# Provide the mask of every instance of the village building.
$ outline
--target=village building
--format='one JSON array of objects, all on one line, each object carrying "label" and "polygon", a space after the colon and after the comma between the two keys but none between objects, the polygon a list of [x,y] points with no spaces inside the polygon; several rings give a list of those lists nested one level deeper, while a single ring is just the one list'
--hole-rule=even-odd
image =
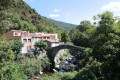
[{"label": "village building", "polygon": [[35,43],[36,42],[40,40],[45,41],[47,44],[48,42],[50,47],[54,47],[56,43],[58,46],[59,42],[58,35],[56,34],[48,34],[43,32],[41,33],[29,33],[29,31],[24,31],[16,30],[12,30],[10,31],[9,31],[5,34],[7,41],[14,40],[21,40],[21,41],[24,45],[22,48],[21,53],[27,53],[29,49],[35,49],[34,45]]}]

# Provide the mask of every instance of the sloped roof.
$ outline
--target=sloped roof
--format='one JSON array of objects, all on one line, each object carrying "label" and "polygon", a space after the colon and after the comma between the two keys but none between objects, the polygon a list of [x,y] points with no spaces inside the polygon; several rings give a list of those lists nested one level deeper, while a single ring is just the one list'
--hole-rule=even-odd
[{"label": "sloped roof", "polygon": [[36,37],[43,37],[41,35],[37,35],[34,33],[29,33],[29,36]]},{"label": "sloped roof", "polygon": [[51,34],[39,33],[29,33],[29,36],[36,37],[45,37],[56,36],[58,34]]}]

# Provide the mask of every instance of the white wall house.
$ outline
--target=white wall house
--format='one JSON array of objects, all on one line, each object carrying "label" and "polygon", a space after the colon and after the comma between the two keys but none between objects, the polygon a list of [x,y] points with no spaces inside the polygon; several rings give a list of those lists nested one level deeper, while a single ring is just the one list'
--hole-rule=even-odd
[{"label": "white wall house", "polygon": [[[9,31],[5,34],[5,35],[8,41],[11,40],[21,40],[21,41],[24,45],[22,48],[21,53],[27,53],[29,49],[33,48],[34,50],[34,46],[35,42],[40,41],[38,40],[46,41],[46,40],[50,42],[54,42],[52,43],[56,42],[55,43],[59,42],[58,35],[56,34],[52,34],[42,33],[44,32],[40,33],[30,33],[27,31],[13,30]],[[53,45],[54,47],[54,44]]]}]

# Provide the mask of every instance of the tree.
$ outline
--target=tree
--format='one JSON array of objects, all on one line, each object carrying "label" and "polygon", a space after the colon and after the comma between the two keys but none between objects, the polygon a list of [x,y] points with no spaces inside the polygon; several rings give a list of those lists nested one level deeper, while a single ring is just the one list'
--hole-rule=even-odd
[{"label": "tree", "polygon": [[20,54],[21,49],[23,46],[22,42],[19,40],[12,40],[14,41],[10,41],[13,43],[11,47],[13,52],[15,53],[15,58],[16,60],[19,52]]},{"label": "tree", "polygon": [[74,36],[72,40],[72,41],[74,44],[75,45],[85,47],[89,47],[89,36],[90,38],[89,34],[84,33],[77,31],[74,33]]},{"label": "tree", "polygon": [[13,0],[0,0],[0,5],[4,7],[10,7],[12,4]]},{"label": "tree", "polygon": [[0,22],[0,35],[2,35],[11,28],[12,24],[7,20],[4,20]]},{"label": "tree", "polygon": [[11,46],[14,53],[18,54],[19,52],[20,54],[21,49],[23,46],[22,42],[19,40],[15,40],[11,41],[13,42],[12,46]]},{"label": "tree", "polygon": [[[99,25],[96,29],[95,33],[92,37],[92,41],[91,39],[93,45],[92,46],[94,52],[93,52],[95,57],[96,54],[96,56],[97,60],[99,56],[100,60],[104,60],[105,59],[105,55],[108,55],[110,53],[111,55],[111,51],[110,50],[112,50],[112,48],[110,49],[110,47],[115,47],[113,44],[114,43],[113,40],[117,40],[118,39],[114,39],[118,36],[116,33],[116,29],[115,31],[114,24],[115,22],[113,18],[113,13],[112,12],[108,12],[108,11],[104,13],[100,15],[99,14],[100,22],[99,20]],[[106,51],[107,49],[108,51]]]},{"label": "tree", "polygon": [[12,43],[10,42],[8,42],[4,39],[6,38],[2,36],[1,38],[0,36],[0,66],[1,64],[2,63],[6,62],[13,59],[14,59],[14,54],[11,47]]},{"label": "tree", "polygon": [[77,30],[76,28],[72,28],[72,30],[71,28],[69,32],[70,40],[73,40],[74,34]]},{"label": "tree", "polygon": [[39,54],[39,51],[42,51],[46,49],[48,45],[42,41],[41,40],[37,42],[35,42],[35,45],[34,45],[36,49],[35,54]]},{"label": "tree", "polygon": [[85,20],[81,22],[80,25],[79,25],[75,28],[77,29],[81,32],[87,31],[86,30],[94,27],[91,23],[90,21]]},{"label": "tree", "polygon": [[114,80],[119,80],[120,76],[119,78],[120,73],[119,69],[120,65],[119,66],[120,61],[119,56],[120,58],[120,44],[119,46],[120,42],[120,26],[117,25],[116,27],[115,21],[113,17],[113,13],[108,11],[106,12],[105,12],[97,17],[100,19],[98,27],[97,26],[96,30],[91,39],[92,44],[91,45],[92,49],[92,53],[91,54],[94,58],[95,59],[99,62],[102,63],[101,67],[103,75],[104,75],[104,80],[106,79],[107,80],[116,79]]},{"label": "tree", "polygon": [[[91,36],[95,31],[96,27],[95,27],[91,25],[87,26],[87,25],[85,27],[85,25],[82,27],[78,26],[80,27],[75,27],[77,28],[73,30],[76,30],[71,34],[72,36],[72,41],[74,44],[75,45],[84,47],[88,48],[86,47],[90,47],[91,43],[90,45],[90,40]],[[85,24],[86,23],[87,24],[87,22],[82,22]],[[91,26],[91,27],[90,28],[90,26]],[[87,29],[87,27],[88,27],[88,28]],[[72,32],[72,31],[71,30],[71,32]]]},{"label": "tree", "polygon": [[18,80],[16,79],[24,80],[28,80],[25,78],[27,78],[24,74],[24,73],[20,71],[22,71],[18,65],[19,64],[17,64],[11,61],[14,59],[14,54],[11,47],[12,43],[5,40],[5,37],[1,36],[3,37],[0,37],[0,69],[1,67],[0,72],[0,79],[3,80]]},{"label": "tree", "polygon": [[[77,74],[76,78],[77,78],[76,80],[80,79],[85,80],[89,79],[90,80],[119,80],[120,78],[120,69],[119,71],[120,65],[119,66],[120,60],[120,58],[119,60],[120,54],[120,28],[119,24],[116,24],[114,19],[113,17],[113,13],[108,11],[101,14],[100,13],[97,17],[99,20],[98,25],[96,29],[93,29],[94,31],[91,30],[90,32],[94,32],[93,33],[89,35],[89,40],[88,40],[90,44],[91,49],[90,47],[84,54],[81,54],[79,55],[81,60],[79,60],[79,63],[81,71]],[[76,43],[78,39],[79,41],[79,36],[77,36],[76,37]],[[85,30],[85,32],[82,32],[85,33],[87,32]],[[89,33],[89,29],[87,30]],[[81,33],[78,35],[83,34]],[[76,32],[76,36],[77,34]],[[84,38],[83,40],[85,40]],[[82,38],[81,39],[82,41]]]},{"label": "tree", "polygon": [[61,34],[61,41],[66,43],[66,42],[70,41],[70,38],[67,31],[63,31]]},{"label": "tree", "polygon": [[0,79],[3,80],[27,80],[27,77],[24,73],[22,69],[19,65],[14,62],[10,62],[12,61],[8,62],[7,61],[5,65],[1,67],[0,72]]}]

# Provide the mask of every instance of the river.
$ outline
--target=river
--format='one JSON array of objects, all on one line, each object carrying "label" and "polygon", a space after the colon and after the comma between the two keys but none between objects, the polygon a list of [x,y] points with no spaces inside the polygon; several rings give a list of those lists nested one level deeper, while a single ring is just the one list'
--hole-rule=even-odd
[{"label": "river", "polygon": [[60,61],[60,63],[56,65],[55,69],[53,70],[60,72],[71,72],[75,70],[77,70],[78,65],[77,64],[78,60],[77,62],[77,56],[75,55],[70,55],[64,60]]},{"label": "river", "polygon": [[[70,55],[64,60],[60,61],[60,63],[56,65],[56,66],[53,70],[53,71],[44,70],[42,73],[42,74],[37,73],[36,75],[35,73],[35,79],[39,79],[41,77],[46,75],[51,76],[56,72],[63,72],[61,73],[67,72],[71,72],[75,70],[77,70],[78,64],[77,66],[78,59],[77,61],[77,56],[75,55]],[[33,78],[32,80],[34,80]]]}]

